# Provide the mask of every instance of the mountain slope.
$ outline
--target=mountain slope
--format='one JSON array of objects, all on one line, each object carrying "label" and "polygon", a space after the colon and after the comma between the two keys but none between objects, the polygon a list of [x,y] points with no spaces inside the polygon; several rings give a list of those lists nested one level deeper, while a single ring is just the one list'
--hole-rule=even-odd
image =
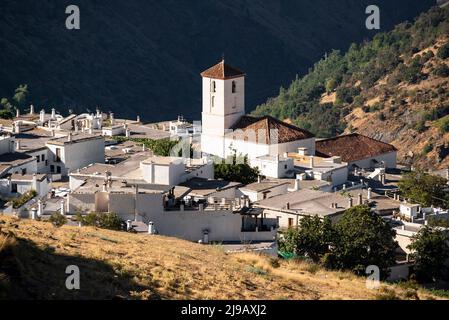
[{"label": "mountain slope", "polygon": [[[69,227],[55,228],[50,223],[16,219],[0,215],[0,299],[110,299],[114,298],[133,299],[302,299],[352,299],[413,298],[428,299],[434,297],[426,291],[409,289],[383,284],[381,289],[371,290],[366,288],[366,280],[348,273],[324,271],[306,263],[282,261],[254,254],[227,255],[218,247],[201,245],[166,237],[141,235],[97,229],[89,227]],[[69,291],[65,288],[66,268],[71,264],[80,268],[80,290]]]},{"label": "mountain slope", "polygon": [[[62,112],[70,108],[76,111],[94,110],[96,106],[115,111],[117,115],[135,117],[138,113],[147,121],[163,120],[182,114],[190,118],[199,118],[201,110],[201,86],[199,73],[219,60],[224,53],[228,61],[248,72],[247,101],[248,109],[264,101],[266,97],[275,94],[279,86],[287,83],[298,73],[302,74],[327,50],[334,48],[345,49],[351,42],[370,37],[375,33],[365,28],[365,8],[374,2],[370,0],[316,1],[265,0],[207,1],[202,0],[182,1],[169,0],[127,1],[112,0],[106,1],[78,0],[81,13],[81,30],[69,31],[65,29],[65,8],[71,1],[1,0],[0,5],[2,16],[0,23],[0,97],[9,97],[19,84],[28,83],[32,97],[28,100],[38,106],[55,107]],[[382,29],[387,30],[396,23],[408,19],[429,8],[435,0],[376,0],[382,11]]]},{"label": "mountain slope", "polygon": [[413,24],[407,23],[400,24],[391,32],[376,35],[372,41],[359,45],[353,44],[345,55],[335,50],[324,59],[318,62],[308,75],[292,82],[288,89],[281,89],[279,96],[256,108],[255,114],[270,114],[284,119],[287,118],[299,125],[314,132],[320,137],[329,137],[345,132],[358,132],[394,144],[399,150],[399,160],[405,164],[413,164],[419,166],[444,168],[449,165],[449,6],[444,8],[434,8],[419,17]]}]

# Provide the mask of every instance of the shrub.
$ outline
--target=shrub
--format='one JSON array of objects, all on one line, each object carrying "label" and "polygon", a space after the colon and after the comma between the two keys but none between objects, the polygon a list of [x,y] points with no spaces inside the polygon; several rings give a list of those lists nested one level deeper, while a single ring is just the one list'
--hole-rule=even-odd
[{"label": "shrub", "polygon": [[418,133],[422,133],[426,131],[427,129],[427,127],[425,125],[425,121],[422,120],[417,122],[414,128]]},{"label": "shrub", "polygon": [[436,122],[436,126],[439,128],[442,133],[446,133],[449,132],[449,115],[440,119]]},{"label": "shrub", "polygon": [[123,230],[123,220],[119,218],[117,214],[113,213],[100,213],[92,212],[85,216],[86,217],[79,218],[84,225],[97,227],[100,228],[112,230]]},{"label": "shrub", "polygon": [[24,205],[26,203],[33,198],[37,196],[37,192],[34,190],[30,190],[23,194],[19,197],[12,200],[13,208],[17,209]]},{"label": "shrub", "polygon": [[441,59],[445,59],[449,58],[449,43],[447,43],[441,47],[438,51],[437,56]]},{"label": "shrub", "polygon": [[449,67],[445,64],[440,64],[433,70],[433,74],[436,76],[441,77],[449,77]]},{"label": "shrub", "polygon": [[430,143],[426,145],[423,150],[423,155],[427,155],[429,153],[433,150],[433,145]]},{"label": "shrub", "polygon": [[56,227],[60,227],[66,224],[67,222],[67,218],[60,213],[59,212],[55,212],[50,216],[49,221]]}]

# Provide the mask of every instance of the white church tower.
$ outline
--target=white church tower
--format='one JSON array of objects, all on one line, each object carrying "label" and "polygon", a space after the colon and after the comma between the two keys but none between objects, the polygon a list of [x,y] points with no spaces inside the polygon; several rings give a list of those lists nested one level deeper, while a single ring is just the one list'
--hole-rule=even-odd
[{"label": "white church tower", "polygon": [[202,79],[203,102],[201,148],[203,153],[219,156],[223,158],[227,152],[225,149],[225,135],[229,130],[241,117],[245,115],[245,74],[241,71],[225,63],[224,58],[221,62],[201,73]]}]

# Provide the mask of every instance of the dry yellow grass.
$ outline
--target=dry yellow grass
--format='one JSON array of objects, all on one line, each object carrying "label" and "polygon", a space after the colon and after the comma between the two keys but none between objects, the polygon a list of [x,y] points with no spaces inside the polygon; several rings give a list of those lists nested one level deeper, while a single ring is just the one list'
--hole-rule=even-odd
[{"label": "dry yellow grass", "polygon": [[[136,299],[376,299],[387,289],[390,297],[406,298],[411,295],[396,286],[386,285],[380,290],[370,290],[366,288],[364,279],[345,272],[329,272],[307,263],[296,261],[283,261],[262,255],[247,253],[228,255],[218,246],[206,246],[166,237],[131,234],[86,227],[80,228],[65,226],[57,229],[48,223],[17,219],[0,215],[0,298],[85,299],[109,299],[113,298]],[[81,272],[81,288],[78,292],[65,289],[65,268],[69,265],[78,265]],[[434,298],[419,289],[417,293],[420,299]]]}]

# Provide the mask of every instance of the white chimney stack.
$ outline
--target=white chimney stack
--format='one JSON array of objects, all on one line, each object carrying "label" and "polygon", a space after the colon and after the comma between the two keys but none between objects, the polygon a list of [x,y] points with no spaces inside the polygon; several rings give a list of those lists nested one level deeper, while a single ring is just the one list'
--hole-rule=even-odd
[{"label": "white chimney stack", "polygon": [[371,200],[372,194],[371,195],[372,191],[372,188],[368,188],[367,193],[367,199],[370,200]]},{"label": "white chimney stack", "polygon": [[20,117],[20,111],[18,107],[16,110],[16,118]]},{"label": "white chimney stack", "polygon": [[315,165],[314,156],[310,156],[310,167],[313,168],[314,168]]},{"label": "white chimney stack", "polygon": [[30,105],[30,115],[34,115],[34,105]]},{"label": "white chimney stack", "polygon": [[300,179],[297,177],[295,180],[294,190],[297,191],[301,190],[300,189]]},{"label": "white chimney stack", "polygon": [[101,117],[101,112],[98,107],[96,110],[96,115],[97,117]]},{"label": "white chimney stack", "polygon": [[140,122],[140,117],[141,116],[137,115],[137,120],[136,118],[137,122]]},{"label": "white chimney stack", "polygon": [[41,199],[38,200],[38,205],[37,216],[39,217],[43,215],[43,204]]},{"label": "white chimney stack", "polygon": [[52,108],[51,111],[51,119],[55,119],[56,115],[56,111],[55,108]]},{"label": "white chimney stack", "polygon": [[45,121],[45,111],[43,108],[40,112],[40,116],[39,121],[43,124]]},{"label": "white chimney stack", "polygon": [[60,214],[64,216],[65,215],[64,200],[61,199],[60,204]]},{"label": "white chimney stack", "polygon": [[110,118],[111,126],[114,126],[115,124],[114,113],[111,112],[110,114]]},{"label": "white chimney stack", "polygon": [[68,136],[68,140],[66,141],[71,142],[72,140],[72,134],[73,133],[69,132],[67,138]]}]

